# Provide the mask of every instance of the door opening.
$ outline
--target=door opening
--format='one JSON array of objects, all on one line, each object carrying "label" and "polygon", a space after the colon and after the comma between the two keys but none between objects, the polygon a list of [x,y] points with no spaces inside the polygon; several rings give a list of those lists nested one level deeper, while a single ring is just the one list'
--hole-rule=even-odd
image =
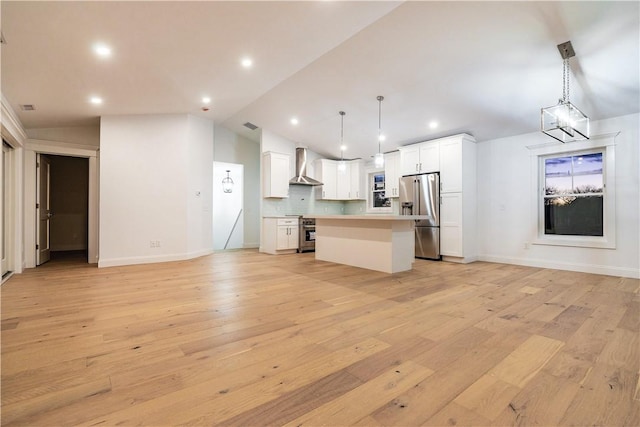
[{"label": "door opening", "polygon": [[82,257],[87,261],[89,218],[89,162],[87,158],[38,154],[37,207],[38,228],[37,233],[38,238],[37,247],[37,265],[41,265],[50,259],[54,261],[62,259],[69,260],[70,256],[75,259]]},{"label": "door opening", "polygon": [[213,163],[213,208],[212,212],[213,224],[213,250],[219,250],[244,248],[244,243],[244,194],[243,190],[244,166],[240,164],[217,162]]}]

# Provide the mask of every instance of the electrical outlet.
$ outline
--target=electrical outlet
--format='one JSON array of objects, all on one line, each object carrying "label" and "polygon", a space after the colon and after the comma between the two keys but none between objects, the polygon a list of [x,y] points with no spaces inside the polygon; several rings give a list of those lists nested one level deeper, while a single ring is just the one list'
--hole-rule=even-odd
[{"label": "electrical outlet", "polygon": [[155,243],[155,247],[159,248],[160,247],[161,247],[160,241],[158,240],[156,240]]},{"label": "electrical outlet", "polygon": [[154,242],[153,240],[149,242],[150,248],[155,248],[155,240]]}]

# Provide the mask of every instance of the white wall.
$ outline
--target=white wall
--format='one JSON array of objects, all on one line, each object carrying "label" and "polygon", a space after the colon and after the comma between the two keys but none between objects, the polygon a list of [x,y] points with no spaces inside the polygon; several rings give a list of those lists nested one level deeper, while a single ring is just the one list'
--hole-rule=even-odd
[{"label": "white wall", "polygon": [[29,139],[63,142],[67,144],[71,144],[87,146],[98,148],[100,144],[100,125],[95,126],[81,127],[42,128],[28,129],[26,132]]},{"label": "white wall", "polygon": [[243,228],[244,232],[243,243],[244,248],[258,248],[260,239],[260,194],[261,182],[260,161],[261,157],[259,144],[236,134],[221,126],[216,126],[214,142],[214,161],[239,164],[244,165],[244,192],[243,197],[244,213]]},{"label": "white wall", "polygon": [[531,242],[537,234],[537,206],[531,206],[531,180],[537,179],[537,170],[533,170],[529,146],[550,142],[549,138],[539,132],[478,143],[478,229],[479,251],[481,260],[631,277],[640,277],[640,224],[639,134],[640,115],[635,114],[591,123],[591,134],[596,135],[621,131],[615,140],[616,184],[616,238],[617,244],[615,249],[602,249],[539,245],[531,245],[525,250],[525,242]]},{"label": "white wall", "polygon": [[[138,115],[134,116],[107,116],[101,118],[100,153],[100,255],[99,266],[121,265],[184,259],[211,252],[210,232],[211,210],[205,211],[207,200],[205,190],[210,188],[212,162],[211,141],[213,123],[183,115]],[[202,191],[201,200],[196,200],[195,189]],[[152,242],[160,242],[159,247],[152,247]]]},{"label": "white wall", "polygon": [[211,121],[199,117],[188,115],[188,132],[187,136],[188,146],[187,172],[188,176],[188,189],[186,194],[188,213],[187,211],[188,243],[187,253],[189,258],[206,254],[212,251],[212,195],[213,155],[214,127]]}]

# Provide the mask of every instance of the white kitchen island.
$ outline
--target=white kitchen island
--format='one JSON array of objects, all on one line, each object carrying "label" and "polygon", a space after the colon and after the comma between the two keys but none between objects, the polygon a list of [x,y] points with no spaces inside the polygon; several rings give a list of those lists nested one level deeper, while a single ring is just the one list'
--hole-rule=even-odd
[{"label": "white kitchen island", "polygon": [[395,273],[410,270],[415,259],[415,220],[428,219],[428,216],[408,215],[391,215],[374,214],[370,215],[304,215],[316,219],[316,237],[315,258],[319,260],[343,264],[389,273]]}]

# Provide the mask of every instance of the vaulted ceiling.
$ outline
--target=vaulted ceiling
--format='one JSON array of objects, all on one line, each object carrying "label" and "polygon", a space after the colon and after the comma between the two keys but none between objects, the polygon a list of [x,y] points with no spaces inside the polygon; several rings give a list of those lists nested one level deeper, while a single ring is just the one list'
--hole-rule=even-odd
[{"label": "vaulted ceiling", "polygon": [[[346,112],[344,123],[345,157],[369,158],[377,149],[379,95],[383,95],[382,109],[383,151],[390,151],[404,144],[462,132],[473,134],[478,141],[536,131],[539,127],[540,108],[555,104],[562,93],[562,60],[556,46],[570,39],[577,55],[571,59],[571,101],[594,120],[640,112],[640,4],[636,2],[591,1],[579,2],[486,2],[428,1],[392,2],[376,1],[224,2],[218,1],[178,2],[162,1],[140,2],[55,2],[1,1],[2,36],[1,69],[2,92],[27,129],[97,125],[99,115],[185,113],[206,117],[255,141],[259,133],[242,125],[249,121],[329,157],[339,157],[340,109]],[[91,50],[99,41],[111,47],[111,57],[101,59]],[[243,68],[239,62],[246,57],[253,59],[253,67]],[[90,96],[101,96],[103,103],[95,106],[88,102]],[[24,104],[33,104],[36,110],[22,111]],[[204,96],[212,98],[209,105],[202,102]],[[296,116],[297,126],[289,121]]]}]

